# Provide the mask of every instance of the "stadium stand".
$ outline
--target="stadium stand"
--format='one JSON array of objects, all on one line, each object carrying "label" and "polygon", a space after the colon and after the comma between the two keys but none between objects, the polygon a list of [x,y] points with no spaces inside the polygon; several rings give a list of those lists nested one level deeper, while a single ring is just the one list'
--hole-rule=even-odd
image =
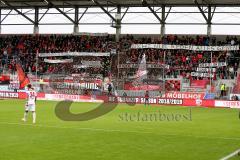
[{"label": "stadium stand", "polygon": [[[121,38],[119,43],[114,43],[114,36],[108,35],[104,36],[70,35],[2,35],[0,38],[0,46],[2,49],[0,52],[1,67],[9,73],[14,73],[16,70],[15,65],[17,58],[21,61],[24,71],[28,73],[32,73],[36,72],[36,65],[38,65],[38,73],[42,75],[51,74],[82,74],[86,73],[95,75],[100,74],[104,77],[118,77],[119,80],[127,81],[136,71],[136,69],[127,68],[123,68],[119,74],[117,67],[118,63],[123,64],[139,63],[144,53],[146,56],[146,64],[164,64],[170,66],[164,70],[158,70],[153,68],[148,70],[148,77],[151,79],[163,79],[163,71],[165,78],[169,79],[166,83],[166,90],[171,91],[181,91],[181,84],[179,79],[182,79],[190,81],[189,90],[193,89],[205,89],[210,82],[210,78],[204,77],[197,77],[191,76],[191,72],[196,71],[200,63],[222,62],[226,62],[227,66],[218,67],[214,73],[213,80],[224,79],[235,79],[237,75],[237,71],[239,66],[239,60],[237,56],[240,51],[224,51],[212,52],[212,60],[210,51],[192,51],[177,49],[179,50],[149,49],[133,49],[129,46],[133,44],[160,44],[183,45],[195,45],[199,46],[220,45],[239,45],[239,40],[235,37],[228,37],[224,40],[217,40],[216,37],[198,36],[194,37],[188,36],[169,35],[162,38],[150,37],[136,37],[132,35],[126,35]],[[114,54],[108,57],[86,56],[74,57],[72,63],[54,64],[56,63],[46,63],[46,59],[50,61],[59,60],[64,60],[71,57],[67,54],[59,57],[51,56],[52,53],[68,53],[72,52],[99,53],[112,53],[115,48],[122,53],[117,64]],[[88,62],[98,63],[99,65],[84,67],[84,65],[78,67],[83,61]],[[47,58],[41,57],[36,61],[36,54],[44,53],[48,55]]]},{"label": "stadium stand", "polygon": [[[148,63],[164,63],[168,65],[171,67],[166,71],[166,77],[172,77],[176,78],[179,76],[191,78],[189,74],[194,70],[196,70],[200,63],[211,63],[211,52],[200,52],[180,50],[168,50],[144,49],[142,50],[132,49],[127,52],[127,58],[126,63],[135,63],[138,61],[140,53],[146,53],[146,58]],[[200,36],[196,36],[196,38],[187,37],[183,37],[179,38],[176,36],[166,36],[168,37],[158,40],[147,38],[136,39],[132,42],[138,44],[168,44],[185,45],[189,45],[208,46],[211,42],[211,45],[235,45],[239,44],[237,37],[228,38],[227,36],[226,41],[216,41],[215,37],[210,40],[208,37]],[[230,52],[224,51],[226,52],[219,52],[213,53],[212,62],[227,62],[228,66],[218,68],[214,77],[220,79],[233,79],[236,75],[239,63],[239,61],[235,58],[238,52]],[[164,52],[166,52],[166,58],[165,62],[163,62],[164,56]]]},{"label": "stadium stand", "polygon": [[240,76],[239,74],[236,80],[236,85],[234,86],[233,93],[240,93]]},{"label": "stadium stand", "polygon": [[[5,35],[0,37],[0,46],[2,49],[0,54],[1,64],[5,69],[9,69],[10,71],[15,70],[14,65],[15,62],[14,59],[19,58],[22,63],[23,67],[26,72],[36,72],[36,52],[43,53],[48,53],[71,52],[108,52],[110,48],[107,44],[113,42],[113,37],[109,36],[100,37],[88,36],[61,35],[20,35],[16,36],[12,35]],[[59,73],[64,70],[66,72],[73,69],[68,67],[70,66],[66,65],[60,67],[55,65],[51,65],[44,63],[43,59],[40,59],[39,64],[39,69],[40,73]],[[103,59],[99,59],[106,64],[103,65],[106,66],[109,61]],[[74,63],[78,63],[82,59],[74,59]],[[74,74],[79,71],[73,70]],[[54,59],[54,57],[50,57],[50,59]],[[99,70],[95,71],[99,73]]]}]

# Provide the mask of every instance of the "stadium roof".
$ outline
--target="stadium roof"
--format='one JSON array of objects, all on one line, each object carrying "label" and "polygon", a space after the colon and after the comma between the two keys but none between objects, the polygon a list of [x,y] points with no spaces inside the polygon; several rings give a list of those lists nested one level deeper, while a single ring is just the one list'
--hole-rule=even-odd
[{"label": "stadium roof", "polygon": [[[9,5],[4,4],[7,3],[15,7],[29,8],[34,7],[41,7],[46,8],[44,7],[49,7],[49,4],[60,7],[66,7],[64,8],[77,6],[80,7],[92,7],[99,6],[93,1],[97,1],[100,5],[107,7],[116,6],[136,7],[143,6],[142,1],[143,0],[68,0],[70,1],[64,0],[2,0],[1,7],[2,8],[9,8]],[[196,6],[195,0],[146,0],[149,5],[154,6],[159,6],[163,5],[170,6]],[[240,0],[197,0],[197,3],[200,5],[225,6],[240,6]]]}]

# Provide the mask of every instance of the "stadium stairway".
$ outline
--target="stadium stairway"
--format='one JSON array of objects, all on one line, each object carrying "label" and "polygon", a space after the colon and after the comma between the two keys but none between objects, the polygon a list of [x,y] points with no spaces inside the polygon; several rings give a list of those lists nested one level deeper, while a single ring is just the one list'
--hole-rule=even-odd
[{"label": "stadium stairway", "polygon": [[196,88],[200,88],[205,89],[209,83],[209,80],[192,80],[191,83],[191,87]]},{"label": "stadium stairway", "polygon": [[233,89],[232,93],[237,94],[239,94],[240,92],[240,67],[238,70],[237,77],[235,81],[235,85]]},{"label": "stadium stairway", "polygon": [[225,84],[226,86],[226,93],[224,97],[221,99],[226,99],[226,101],[231,93],[232,93],[235,83],[236,80],[232,79],[234,80],[230,79],[222,79],[215,82],[215,92],[218,98],[219,97],[220,97],[221,90],[220,89],[222,84]]},{"label": "stadium stairway", "polygon": [[208,84],[209,84],[209,80],[190,80],[192,81],[188,80],[190,81],[183,81],[181,87],[181,91],[188,92],[206,92]]}]

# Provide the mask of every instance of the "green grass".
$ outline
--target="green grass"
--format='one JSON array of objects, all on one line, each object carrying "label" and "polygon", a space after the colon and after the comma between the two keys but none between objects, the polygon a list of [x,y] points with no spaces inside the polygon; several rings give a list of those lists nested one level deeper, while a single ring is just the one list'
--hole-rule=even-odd
[{"label": "green grass", "polygon": [[229,159],[230,160],[240,160],[240,156],[239,155],[235,155],[235,156]]},{"label": "green grass", "polygon": [[[80,122],[68,122],[59,120],[55,115],[54,110],[57,102],[39,101],[37,105],[37,124],[32,125],[30,115],[27,123],[21,122],[23,114],[25,101],[13,100],[0,100],[0,160],[83,160],[170,160],[174,159],[179,160],[217,160],[231,153],[240,148],[240,121],[238,117],[238,110],[219,108],[221,109],[201,108],[192,108],[192,121],[185,120],[181,121],[123,121],[119,116],[126,114],[137,114],[138,112],[151,114],[159,112],[167,114],[189,114],[189,108],[181,107],[161,107],[159,106],[145,107],[143,105],[129,106],[125,104],[118,105],[116,109],[106,115],[90,121]],[[71,111],[75,113],[85,112],[95,108],[99,104],[89,103],[73,103]]]}]

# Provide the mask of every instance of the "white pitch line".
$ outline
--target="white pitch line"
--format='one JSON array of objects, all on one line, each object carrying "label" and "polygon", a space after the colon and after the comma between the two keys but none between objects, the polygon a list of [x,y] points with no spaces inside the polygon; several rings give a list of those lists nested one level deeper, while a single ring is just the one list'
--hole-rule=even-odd
[{"label": "white pitch line", "polygon": [[130,133],[147,134],[153,134],[161,136],[170,136],[187,137],[198,138],[215,139],[233,140],[235,140],[240,141],[240,138],[221,137],[217,137],[201,136],[187,135],[169,134],[158,134],[155,132],[137,131],[132,131],[116,130],[112,129],[94,128],[82,128],[70,127],[54,126],[44,125],[34,124],[18,123],[0,122],[0,124],[7,125],[13,125],[26,126],[39,127],[48,128],[65,129],[85,130],[92,131],[112,132]]},{"label": "white pitch line", "polygon": [[240,149],[239,149],[234,152],[230,154],[225,157],[221,158],[220,160],[229,160],[227,159],[231,158],[240,153]]}]

